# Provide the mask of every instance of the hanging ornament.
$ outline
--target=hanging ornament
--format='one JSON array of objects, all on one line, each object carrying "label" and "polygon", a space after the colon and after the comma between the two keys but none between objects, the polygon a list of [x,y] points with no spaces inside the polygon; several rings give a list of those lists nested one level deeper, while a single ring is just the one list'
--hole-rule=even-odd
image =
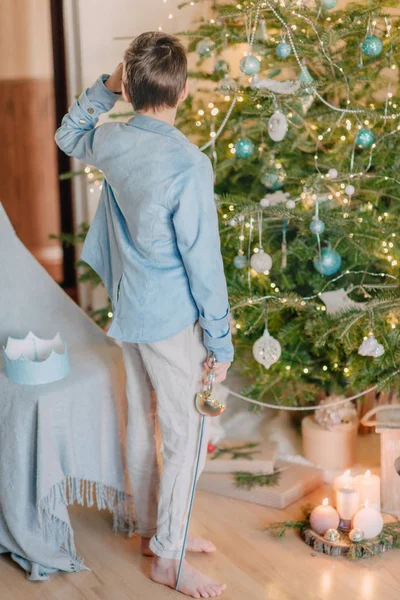
[{"label": "hanging ornament", "polygon": [[336,314],[341,312],[345,312],[352,309],[357,309],[364,310],[367,304],[363,302],[356,302],[349,298],[347,291],[343,288],[341,288],[336,290],[328,291],[320,293],[319,297],[324,303],[326,307],[327,314]]},{"label": "hanging ornament", "polygon": [[269,189],[275,191],[281,189],[283,186],[286,175],[282,168],[278,170],[275,166],[268,165],[262,168],[260,176],[261,182]]},{"label": "hanging ornament", "polygon": [[196,47],[196,51],[202,59],[203,58],[211,56],[211,54],[215,46],[214,42],[210,39],[208,38],[204,38],[197,43]]},{"label": "hanging ornament", "polygon": [[281,353],[281,346],[279,342],[269,334],[268,330],[266,325],[263,336],[256,341],[253,346],[253,355],[256,361],[263,365],[267,369],[273,364],[277,362],[280,357]]},{"label": "hanging ornament", "polygon": [[235,89],[236,85],[236,82],[231,78],[230,78],[228,74],[225,74],[219,86],[219,89],[224,92],[229,92]]},{"label": "hanging ornament", "polygon": [[262,212],[258,212],[258,221],[259,243],[259,249],[258,253],[254,253],[251,257],[250,262],[250,266],[258,273],[264,273],[270,270],[272,265],[272,260],[271,256],[264,251],[262,243],[262,236],[263,216]]},{"label": "hanging ornament", "polygon": [[234,266],[238,269],[244,269],[247,265],[247,260],[244,254],[238,254],[234,259],[233,264],[234,262]]},{"label": "hanging ornament", "polygon": [[254,151],[254,145],[252,141],[248,138],[242,138],[237,141],[235,145],[236,155],[239,158],[249,158],[253,155]]},{"label": "hanging ornament", "polygon": [[306,65],[303,64],[302,68],[298,76],[298,79],[301,83],[310,84],[314,82],[314,79],[308,69]]},{"label": "hanging ornament", "polygon": [[289,43],[288,43],[284,40],[283,40],[277,45],[276,50],[276,54],[279,58],[284,59],[286,59],[291,53],[291,47]]},{"label": "hanging ornament", "polygon": [[368,356],[376,358],[382,356],[385,351],[383,345],[379,343],[372,332],[371,332],[362,342],[358,349],[358,354],[364,356]]},{"label": "hanging ornament", "polygon": [[240,62],[240,68],[243,73],[247,75],[253,75],[259,72],[261,67],[261,63],[256,56],[250,54],[243,57]]},{"label": "hanging ornament", "polygon": [[354,186],[349,184],[345,188],[345,193],[349,196],[353,196],[355,192],[355,188]]},{"label": "hanging ornament", "polygon": [[321,0],[321,3],[325,8],[329,10],[335,8],[338,3],[338,0]]},{"label": "hanging ornament", "polygon": [[230,70],[230,66],[228,62],[222,59],[217,59],[214,65],[214,73],[215,73],[219,75],[224,76],[228,74]]},{"label": "hanging ornament", "polygon": [[267,43],[269,40],[269,35],[267,29],[265,20],[261,19],[259,22],[258,26],[256,31],[255,38],[257,42],[262,42]]},{"label": "hanging ornament", "polygon": [[322,275],[329,276],[337,272],[340,268],[342,260],[340,254],[335,250],[330,247],[322,248],[321,257],[316,257],[313,262],[316,270]]},{"label": "hanging ornament", "polygon": [[383,49],[383,43],[381,39],[374,35],[367,35],[364,40],[361,47],[364,54],[369,57],[378,57],[381,53]]},{"label": "hanging ornament", "polygon": [[287,240],[286,236],[287,230],[287,219],[283,219],[282,233],[281,252],[281,268],[282,270],[286,268],[287,264]]},{"label": "hanging ornament", "polygon": [[337,169],[333,168],[331,168],[330,170],[329,168],[328,174],[329,178],[334,179],[336,179],[338,177],[338,173]]},{"label": "hanging ornament", "polygon": [[259,252],[252,255],[250,262],[251,267],[258,273],[264,273],[271,270],[272,264],[272,259],[270,255],[266,253],[263,248],[260,248]]},{"label": "hanging ornament", "polygon": [[240,227],[239,246],[238,254],[233,261],[235,268],[240,269],[244,269],[247,265],[247,260],[244,255],[243,248],[244,234],[245,220],[243,216],[239,216]]},{"label": "hanging ornament", "polygon": [[278,142],[283,140],[286,134],[288,129],[288,125],[286,117],[280,110],[276,110],[270,118],[268,122],[268,132],[270,137],[273,141]]},{"label": "hanging ornament", "polygon": [[323,233],[325,229],[325,225],[323,221],[322,221],[317,217],[313,217],[312,222],[311,220],[310,228],[311,232],[315,235],[319,235]]},{"label": "hanging ornament", "polygon": [[375,141],[375,136],[373,132],[369,129],[363,128],[358,131],[356,140],[356,144],[360,147],[365,149],[370,148]]},{"label": "hanging ornament", "polygon": [[295,207],[295,201],[293,200],[288,200],[286,203],[286,208],[290,209],[294,209]]}]

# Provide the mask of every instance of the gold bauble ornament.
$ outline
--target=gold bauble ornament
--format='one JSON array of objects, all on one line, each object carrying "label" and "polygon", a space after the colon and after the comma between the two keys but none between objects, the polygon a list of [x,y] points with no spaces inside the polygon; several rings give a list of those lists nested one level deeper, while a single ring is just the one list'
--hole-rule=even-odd
[{"label": "gold bauble ornament", "polygon": [[195,400],[196,407],[200,414],[207,416],[213,417],[218,416],[223,413],[226,409],[226,404],[220,402],[212,397],[213,386],[213,382],[215,378],[215,374],[214,369],[216,361],[214,355],[211,355],[212,365],[212,370],[205,388],[202,392],[197,392]]}]

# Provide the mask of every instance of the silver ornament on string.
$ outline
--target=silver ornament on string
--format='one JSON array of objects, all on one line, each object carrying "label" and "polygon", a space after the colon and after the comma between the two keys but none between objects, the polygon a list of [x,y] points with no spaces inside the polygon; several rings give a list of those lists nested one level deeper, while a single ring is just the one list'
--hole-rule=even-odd
[{"label": "silver ornament on string", "polygon": [[349,533],[349,539],[353,542],[358,542],[362,541],[364,537],[364,533],[361,529],[355,528],[353,528]]},{"label": "silver ornament on string", "polygon": [[376,358],[382,356],[385,351],[383,345],[379,343],[371,332],[362,342],[358,349],[358,353],[363,356],[368,356]]},{"label": "silver ornament on string", "polygon": [[270,270],[272,266],[272,259],[270,255],[266,253],[263,248],[260,248],[259,252],[254,254],[251,256],[250,265],[253,269],[259,273],[263,273]]},{"label": "silver ornament on string", "polygon": [[267,326],[264,331],[263,336],[256,341],[253,346],[253,355],[256,361],[263,365],[267,369],[273,364],[277,362],[280,357],[281,353],[281,346],[279,342],[269,334]]},{"label": "silver ornament on string", "polygon": [[331,528],[325,532],[324,537],[327,540],[331,542],[335,542],[339,540],[340,536],[340,534],[337,529]]},{"label": "silver ornament on string", "polygon": [[268,132],[270,137],[273,141],[278,142],[283,140],[288,130],[288,125],[286,117],[281,111],[278,110],[273,113],[268,122]]}]

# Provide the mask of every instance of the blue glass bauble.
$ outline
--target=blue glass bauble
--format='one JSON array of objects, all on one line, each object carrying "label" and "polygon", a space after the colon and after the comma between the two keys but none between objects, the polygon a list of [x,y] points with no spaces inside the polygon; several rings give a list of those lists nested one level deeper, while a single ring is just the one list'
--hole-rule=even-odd
[{"label": "blue glass bauble", "polygon": [[313,218],[311,222],[310,227],[311,232],[315,235],[319,235],[323,233],[325,229],[325,225],[321,220]]},{"label": "blue glass bauble", "polygon": [[358,146],[363,148],[367,148],[371,147],[375,140],[375,136],[373,132],[369,129],[360,129],[357,135],[356,142]]},{"label": "blue glass bauble", "polygon": [[263,184],[270,190],[275,191],[280,189],[283,187],[286,174],[282,169],[277,169],[271,166],[268,166],[263,168],[260,175],[260,179]]},{"label": "blue glass bauble", "polygon": [[323,275],[328,276],[332,275],[340,269],[342,260],[339,253],[333,249],[328,247],[329,248],[323,248],[321,252],[321,261],[318,256],[313,261],[315,269]]},{"label": "blue glass bauble", "polygon": [[284,59],[288,57],[291,53],[291,47],[289,43],[282,41],[277,45],[276,49],[276,53],[278,57]]},{"label": "blue glass bauble", "polygon": [[196,51],[199,55],[201,57],[205,57],[210,56],[215,45],[213,41],[212,40],[208,38],[204,38],[197,43],[196,47]]},{"label": "blue glass bauble", "polygon": [[247,265],[247,261],[246,257],[242,254],[238,254],[234,259],[233,264],[234,262],[234,266],[238,269],[242,269],[246,267]]},{"label": "blue glass bauble", "polygon": [[255,56],[251,55],[247,55],[242,58],[240,62],[240,68],[243,73],[247,75],[253,75],[259,72],[261,67],[261,63]]},{"label": "blue glass bauble", "polygon": [[252,156],[254,152],[254,145],[252,141],[250,139],[246,138],[241,138],[243,139],[238,140],[235,145],[236,155],[239,158],[248,158]]},{"label": "blue glass bauble", "polygon": [[228,74],[230,70],[230,66],[228,62],[224,60],[220,59],[217,59],[214,65],[214,73],[221,74],[219,75],[224,75]]},{"label": "blue glass bauble", "polygon": [[321,0],[321,4],[328,10],[333,8],[338,4],[338,0]]},{"label": "blue glass bauble", "polygon": [[373,35],[367,36],[364,40],[362,44],[362,51],[366,56],[371,57],[377,57],[381,54],[383,47],[383,43],[381,39]]}]

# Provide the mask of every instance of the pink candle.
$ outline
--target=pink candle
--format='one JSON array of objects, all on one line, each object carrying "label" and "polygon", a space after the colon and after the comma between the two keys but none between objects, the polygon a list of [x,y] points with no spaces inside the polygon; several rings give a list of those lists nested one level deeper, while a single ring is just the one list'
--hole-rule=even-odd
[{"label": "pink candle", "polygon": [[334,508],[328,504],[328,498],[324,498],[322,505],[317,506],[311,513],[310,518],[310,525],[313,530],[323,536],[328,529],[337,529],[339,525],[340,520],[338,512]]}]

